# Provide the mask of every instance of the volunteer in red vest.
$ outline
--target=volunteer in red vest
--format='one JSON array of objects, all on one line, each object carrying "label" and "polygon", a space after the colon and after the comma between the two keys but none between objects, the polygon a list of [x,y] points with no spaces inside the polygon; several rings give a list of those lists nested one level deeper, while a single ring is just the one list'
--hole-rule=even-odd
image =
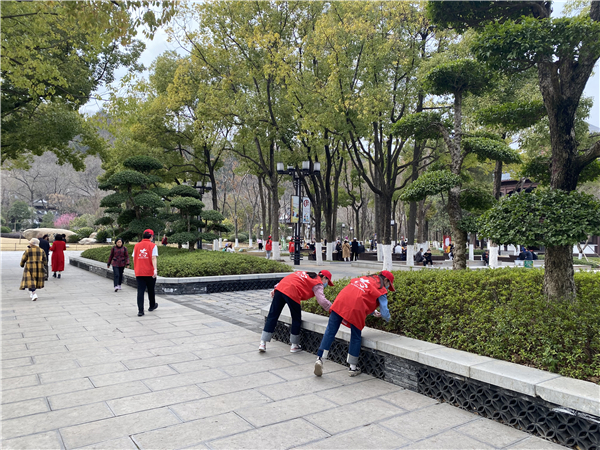
[{"label": "volunteer in red vest", "polygon": [[329,312],[331,304],[324,296],[324,287],[328,286],[334,286],[331,273],[325,269],[318,273],[312,272],[297,271],[283,278],[274,288],[271,292],[272,302],[270,310],[266,320],[259,347],[260,352],[266,352],[266,343],[270,341],[283,308],[287,304],[290,310],[292,321],[290,338],[291,346],[290,352],[294,353],[302,351],[300,344],[301,312],[301,302],[316,297],[317,301],[322,308]]},{"label": "volunteer in red vest", "polygon": [[[317,353],[318,357],[313,371],[316,376],[321,376],[323,372],[323,356],[327,357],[328,352],[342,323],[351,328],[351,336],[347,360],[349,364],[349,376],[353,377],[361,374],[361,369],[357,366],[361,345],[361,332],[365,325],[367,314],[384,319],[387,323],[391,319],[387,304],[387,290],[395,291],[393,285],[394,277],[392,273],[385,270],[378,274],[352,279],[348,285],[339,292],[330,309],[330,314],[328,324]],[[379,306],[380,311],[376,311]]]},{"label": "volunteer in red vest", "polygon": [[268,259],[272,258],[271,257],[272,247],[272,241],[271,236],[268,236],[268,238],[265,245],[266,257]]},{"label": "volunteer in red vest", "polygon": [[155,301],[155,286],[157,274],[157,265],[158,247],[151,241],[154,237],[154,233],[152,229],[147,229],[143,232],[143,240],[135,245],[133,253],[134,267],[137,283],[137,294],[138,316],[144,316],[144,292],[148,289],[149,305],[148,311],[153,311],[159,306]]}]

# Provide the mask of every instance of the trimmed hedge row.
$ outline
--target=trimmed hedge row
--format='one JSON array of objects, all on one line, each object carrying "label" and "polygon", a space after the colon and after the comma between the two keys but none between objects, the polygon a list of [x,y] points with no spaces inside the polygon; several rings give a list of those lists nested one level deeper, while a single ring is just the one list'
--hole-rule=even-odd
[{"label": "trimmed hedge row", "polygon": [[[159,276],[168,277],[189,277],[273,273],[288,272],[292,271],[288,265],[279,262],[251,256],[226,252],[217,252],[196,250],[191,252],[187,249],[159,246],[158,269]],[[82,257],[106,263],[110,254],[111,246],[105,246],[86,250],[82,253]],[[134,244],[128,244],[129,255],[132,255]],[[133,261],[131,257],[131,265],[133,268]]]},{"label": "trimmed hedge row", "polygon": [[[600,276],[592,273],[576,273],[577,300],[573,302],[549,302],[543,295],[543,270],[506,268],[482,271],[394,271],[396,292],[389,292],[389,306],[392,318],[389,324],[372,317],[366,318],[368,326],[457,349],[533,367],[571,377],[600,383]],[[339,291],[348,284],[349,278],[337,281],[335,287],[325,289],[326,296],[332,302]],[[303,302],[303,310],[319,314],[327,315],[314,300]]]}]

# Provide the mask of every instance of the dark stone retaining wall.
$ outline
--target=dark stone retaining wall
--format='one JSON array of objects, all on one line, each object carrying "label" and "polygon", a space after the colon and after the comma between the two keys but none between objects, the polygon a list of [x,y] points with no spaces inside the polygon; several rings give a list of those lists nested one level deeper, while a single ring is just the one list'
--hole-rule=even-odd
[{"label": "dark stone retaining wall", "polygon": [[[271,289],[289,273],[273,273],[271,274],[258,274],[254,277],[245,277],[248,279],[242,279],[238,276],[198,277],[198,281],[193,281],[175,278],[158,277],[155,289],[157,295],[182,295],[205,294],[224,292],[266,289]],[[107,269],[105,264],[78,258],[69,258],[69,264],[76,267],[113,280],[113,274],[112,269]],[[137,282],[132,270],[126,269],[124,275],[124,284],[133,287],[137,287]]]},{"label": "dark stone retaining wall", "polygon": [[[368,348],[362,347],[358,365],[363,372],[388,382],[436,399],[562,445],[581,450],[600,450],[600,418],[547,402],[539,398],[529,396],[441,370],[432,368],[416,362]],[[312,331],[301,329],[301,345],[305,351],[316,354],[322,338],[322,334]],[[328,359],[345,366],[348,348],[348,342],[336,338],[330,349]],[[282,322],[278,322],[273,339],[289,344],[290,326]]]}]

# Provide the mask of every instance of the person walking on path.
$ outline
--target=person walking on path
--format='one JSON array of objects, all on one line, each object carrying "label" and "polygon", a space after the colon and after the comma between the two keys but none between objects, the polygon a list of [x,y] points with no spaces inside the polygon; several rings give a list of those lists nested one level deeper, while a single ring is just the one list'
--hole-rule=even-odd
[{"label": "person walking on path", "polygon": [[168,237],[167,239],[166,234],[163,234],[163,237],[161,243],[163,246],[167,246],[168,244]]},{"label": "person walking on path", "polygon": [[271,236],[269,236],[266,242],[265,247],[266,254],[266,258],[269,259],[271,258],[272,246],[272,241]]},{"label": "person walking on path", "polygon": [[39,240],[39,247],[44,250],[46,256],[45,273],[45,281],[48,281],[49,267],[48,268],[49,255],[50,247],[49,238],[48,234],[44,234]]},{"label": "person walking on path", "polygon": [[39,298],[35,290],[44,288],[44,281],[46,277],[45,268],[47,265],[47,259],[45,251],[39,247],[39,240],[36,238],[32,238],[29,242],[29,246],[22,256],[20,266],[24,268],[23,274],[20,286],[20,290],[28,289],[30,292],[30,297],[32,301],[36,301]]},{"label": "person walking on path", "polygon": [[[361,374],[361,369],[357,366],[361,345],[361,332],[365,325],[366,315],[372,315],[378,318],[383,318],[387,323],[391,318],[387,304],[387,290],[395,291],[393,284],[394,278],[392,273],[385,270],[378,274],[352,279],[349,284],[340,291],[330,309],[329,320],[318,351],[313,373],[320,378],[323,372],[323,356],[327,357],[328,352],[342,323],[351,328],[351,336],[347,360],[349,364],[349,376],[353,377]],[[381,311],[376,311],[378,306]]]},{"label": "person walking on path", "polygon": [[149,304],[148,311],[154,311],[158,306],[155,300],[155,286],[157,274],[157,265],[158,247],[151,241],[154,237],[154,232],[150,229],[146,229],[143,233],[143,239],[135,245],[133,253],[134,266],[134,270],[137,282],[137,294],[138,316],[144,316],[144,296],[146,289],[148,290]]},{"label": "person walking on path", "polygon": [[356,261],[358,260],[359,248],[359,244],[356,238],[354,238],[351,244],[351,261]]},{"label": "person walking on path", "polygon": [[351,253],[351,249],[350,245],[347,240],[345,240],[342,246],[342,256],[344,261],[350,261]]},{"label": "person walking on path", "polygon": [[266,343],[270,341],[276,326],[279,317],[285,305],[288,304],[292,319],[290,338],[291,345],[290,352],[295,353],[302,350],[300,344],[301,312],[301,302],[316,297],[318,303],[325,311],[329,311],[331,304],[324,296],[324,287],[329,285],[334,286],[331,273],[325,269],[318,273],[312,272],[297,271],[285,277],[276,285],[271,293],[272,301],[269,313],[266,320],[259,347],[260,352],[266,352]]},{"label": "person walking on path", "polygon": [[288,247],[288,250],[290,255],[294,254],[295,250],[295,245],[293,240],[290,240]]},{"label": "person walking on path", "polygon": [[114,283],[114,287],[115,293],[122,289],[121,285],[123,280],[123,274],[125,267],[129,266],[130,262],[127,247],[124,246],[123,239],[119,237],[115,241],[115,245],[112,249],[107,264],[107,269],[112,265],[113,269]]},{"label": "person walking on path", "polygon": [[61,278],[61,274],[64,270],[64,265],[65,261],[64,256],[64,252],[66,248],[66,244],[65,240],[64,235],[59,234],[55,236],[55,240],[49,250],[52,252],[52,269],[54,278]]}]

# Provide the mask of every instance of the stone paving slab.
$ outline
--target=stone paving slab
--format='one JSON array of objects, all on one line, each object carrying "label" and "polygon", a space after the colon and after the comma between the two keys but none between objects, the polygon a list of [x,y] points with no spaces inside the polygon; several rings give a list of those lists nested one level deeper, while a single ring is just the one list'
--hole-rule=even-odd
[{"label": "stone paving slab", "polygon": [[158,297],[159,309],[137,318],[136,291],[128,287],[114,294],[112,281],[68,265],[62,279],[51,279],[34,303],[18,288],[22,272],[18,265],[21,252],[2,252],[2,306],[0,314],[2,337],[2,448],[9,449],[171,449],[178,448],[217,449],[256,448],[260,449],[317,448],[329,449],[456,448],[528,448],[553,449],[562,447],[366,375],[350,378],[344,366],[327,361],[323,378],[313,376],[314,355],[304,353],[290,354],[288,345],[271,341],[264,355],[256,351],[263,320],[259,310],[269,303],[268,290],[196,296]]}]

